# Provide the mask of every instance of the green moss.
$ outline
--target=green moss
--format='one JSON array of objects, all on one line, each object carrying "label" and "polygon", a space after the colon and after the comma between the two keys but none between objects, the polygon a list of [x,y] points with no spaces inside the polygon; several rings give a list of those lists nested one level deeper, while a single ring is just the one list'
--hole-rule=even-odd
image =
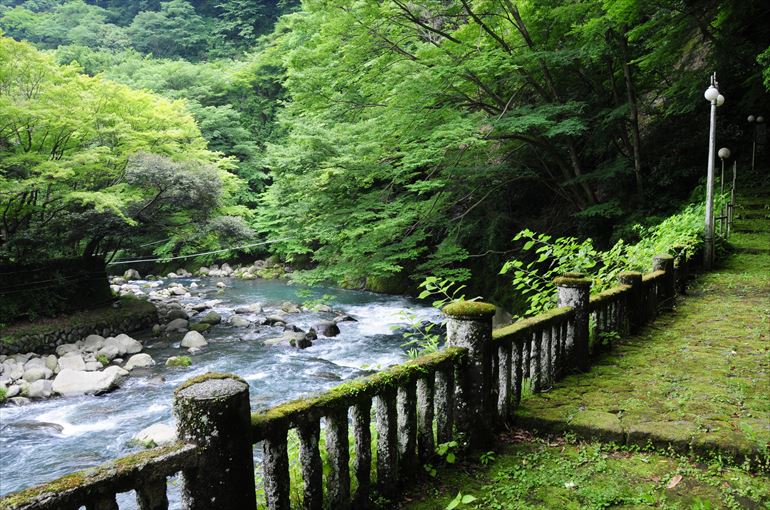
[{"label": "green moss", "polygon": [[505,342],[519,339],[524,340],[530,334],[538,329],[567,320],[574,314],[574,307],[561,307],[552,309],[532,317],[520,320],[510,325],[493,331],[493,340],[497,342]]},{"label": "green moss", "polygon": [[492,304],[476,301],[457,301],[448,305],[443,308],[443,312],[450,317],[461,319],[485,319],[492,318],[496,312],[496,307]]},{"label": "green moss", "polygon": [[195,331],[201,333],[208,331],[211,327],[211,325],[207,323],[196,323],[188,325],[191,331]]},{"label": "green moss", "polygon": [[7,398],[7,389],[4,387],[0,387],[0,403],[4,403]]},{"label": "green moss", "polygon": [[104,355],[97,355],[96,358],[97,361],[102,364],[103,368],[109,365],[110,361],[108,357]]},{"label": "green moss", "polygon": [[165,366],[176,367],[188,367],[192,365],[192,359],[188,356],[175,356],[168,359]]},{"label": "green moss", "polygon": [[[588,287],[592,284],[592,279],[585,277],[579,273],[566,273],[565,275],[558,277],[554,279],[554,283],[556,286],[565,287],[575,288]],[[581,275],[579,276],[573,276],[575,275]]]},{"label": "green moss", "polygon": [[174,390],[175,397],[182,391],[196,384],[210,380],[225,379],[233,379],[243,383],[248,384],[245,380],[238,376],[233,374],[220,373],[214,372],[211,372],[193,377],[187,380]]}]

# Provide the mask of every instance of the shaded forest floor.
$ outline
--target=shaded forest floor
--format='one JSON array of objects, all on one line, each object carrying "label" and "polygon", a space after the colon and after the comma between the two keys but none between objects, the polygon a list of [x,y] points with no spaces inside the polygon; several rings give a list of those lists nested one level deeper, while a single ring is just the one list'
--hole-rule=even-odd
[{"label": "shaded forest floor", "polygon": [[[712,272],[698,276],[672,312],[663,314],[634,336],[621,340],[586,373],[567,377],[545,392],[525,398],[517,412],[517,425],[551,440],[503,436],[503,445],[490,465],[468,465],[441,473],[440,482],[428,483],[413,493],[422,495],[403,507],[416,510],[444,508],[459,491],[480,498],[467,508],[706,508],[769,508],[770,496],[770,391],[770,198],[740,198],[732,241],[733,250]],[[684,477],[674,484],[676,475]]]}]

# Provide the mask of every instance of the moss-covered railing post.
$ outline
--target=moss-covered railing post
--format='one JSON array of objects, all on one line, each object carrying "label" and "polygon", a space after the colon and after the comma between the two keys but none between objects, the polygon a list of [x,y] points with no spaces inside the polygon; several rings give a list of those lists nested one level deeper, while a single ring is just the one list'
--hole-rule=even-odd
[{"label": "moss-covered railing post", "polygon": [[675,286],[677,294],[682,295],[686,294],[687,283],[689,276],[689,264],[686,246],[677,244],[671,247],[671,250],[675,260]]},{"label": "moss-covered railing post", "polygon": [[555,283],[557,287],[557,303],[559,307],[569,306],[575,309],[574,327],[572,333],[573,337],[571,342],[572,352],[568,354],[574,364],[579,370],[584,371],[588,369],[590,364],[589,351],[589,314],[591,280],[580,273],[569,273],[555,279]]},{"label": "moss-covered railing post", "polygon": [[458,369],[459,379],[457,383],[458,392],[456,396],[457,426],[460,432],[467,434],[469,447],[473,449],[485,447],[491,442],[496,402],[492,402],[492,319],[496,310],[493,304],[463,301],[450,304],[442,310],[448,316],[447,329],[447,343],[451,346],[462,347],[468,349],[468,358],[466,363]]},{"label": "moss-covered railing post", "polygon": [[675,293],[675,285],[676,285],[674,269],[674,257],[667,254],[661,254],[653,257],[653,271],[664,271],[665,273],[661,278],[659,289],[659,304],[662,308],[667,309],[673,308]]},{"label": "moss-covered railing post", "polygon": [[628,286],[629,290],[625,306],[625,321],[627,324],[629,334],[638,330],[644,322],[645,318],[643,293],[642,284],[642,273],[638,272],[623,272],[618,275],[618,280],[620,284]]},{"label": "moss-covered railing post", "polygon": [[177,421],[177,433],[181,441],[195,444],[198,448],[198,460],[197,467],[183,471],[183,505],[185,509],[200,510],[231,508],[256,508],[248,384],[236,375],[211,373],[188,380],[174,392],[173,410]]}]

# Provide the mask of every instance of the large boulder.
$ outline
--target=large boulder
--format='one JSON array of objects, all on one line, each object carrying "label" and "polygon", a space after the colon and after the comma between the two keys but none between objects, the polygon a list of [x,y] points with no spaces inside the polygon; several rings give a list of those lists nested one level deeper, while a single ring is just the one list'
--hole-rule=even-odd
[{"label": "large boulder", "polygon": [[56,347],[56,355],[63,356],[68,353],[73,352],[78,352],[79,348],[76,344],[72,343],[67,344],[63,344]]},{"label": "large boulder", "polygon": [[131,356],[124,367],[125,369],[130,371],[136,368],[141,368],[153,366],[155,365],[155,362],[151,356],[145,353],[140,353]]},{"label": "large boulder", "polygon": [[175,442],[177,438],[176,429],[168,424],[157,423],[143,429],[133,436],[132,440],[146,447],[154,447]]},{"label": "large boulder", "polygon": [[141,343],[138,341],[125,334],[121,334],[114,338],[118,343],[120,347],[121,354],[135,354],[141,351],[143,347]]},{"label": "large boulder", "polygon": [[97,356],[104,356],[110,361],[122,355],[119,347],[115,341],[115,344],[107,345],[103,347],[97,352]]},{"label": "large boulder", "polygon": [[52,382],[48,380],[40,379],[32,382],[27,390],[27,396],[30,398],[46,398],[50,397],[53,391],[52,388]]},{"label": "large boulder", "polygon": [[48,379],[54,374],[51,370],[45,367],[31,367],[24,372],[22,379],[30,383],[40,380]]},{"label": "large boulder", "polygon": [[105,342],[105,338],[99,335],[92,334],[87,336],[82,343],[82,350],[86,352],[96,352],[103,347]]},{"label": "large boulder", "polygon": [[85,362],[83,358],[80,354],[74,353],[68,353],[68,354],[59,358],[58,362],[58,366],[60,373],[65,370],[76,371],[85,371]]},{"label": "large boulder", "polygon": [[258,303],[248,305],[239,307],[233,311],[237,314],[258,314],[262,312],[262,306]]},{"label": "large boulder", "polygon": [[286,313],[299,313],[300,309],[298,305],[288,301],[284,302],[283,302],[280,309]]},{"label": "large boulder", "polygon": [[237,316],[233,316],[230,320],[230,324],[233,326],[238,327],[247,327],[251,324],[249,320],[242,317]]},{"label": "large boulder", "polygon": [[165,328],[167,332],[180,331],[184,331],[188,329],[189,324],[187,320],[179,318],[172,320],[167,324]]},{"label": "large boulder", "polygon": [[137,270],[133,269],[127,269],[123,275],[123,279],[127,281],[133,280],[137,280],[141,279],[140,273]]},{"label": "large boulder", "polygon": [[208,345],[208,343],[203,336],[199,333],[195,331],[191,331],[186,334],[181,342],[180,346],[186,348],[199,348]]},{"label": "large boulder", "polygon": [[100,372],[88,372],[84,370],[77,370],[65,369],[60,372],[53,381],[52,392],[65,396],[73,396],[87,394],[98,394],[106,392],[116,388],[121,380],[128,372],[116,366],[111,366]]},{"label": "large boulder", "polygon": [[336,323],[332,321],[322,321],[312,326],[317,332],[320,335],[328,337],[332,337],[336,336],[340,333],[340,329]]},{"label": "large boulder", "polygon": [[174,308],[169,310],[166,316],[166,320],[172,320],[180,318],[185,320],[189,319],[187,312],[180,308]]}]

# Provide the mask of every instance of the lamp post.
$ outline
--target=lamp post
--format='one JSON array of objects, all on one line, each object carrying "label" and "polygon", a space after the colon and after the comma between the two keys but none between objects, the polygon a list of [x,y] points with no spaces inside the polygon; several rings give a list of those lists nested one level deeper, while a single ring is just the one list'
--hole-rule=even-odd
[{"label": "lamp post", "polygon": [[[721,161],[720,195],[720,201],[723,194],[724,194],[725,164],[725,160],[729,158],[731,154],[730,150],[725,147],[719,149],[717,154]],[[723,206],[720,210],[719,221],[719,232],[722,237],[725,237],[726,229],[727,212]]]},{"label": "lamp post", "polygon": [[764,123],[764,117],[760,115],[759,116],[749,115],[747,119],[749,123],[753,126],[752,143],[752,151],[751,170],[753,175],[755,168],[756,145],[757,139],[757,130],[759,125]]},{"label": "lamp post", "polygon": [[719,92],[716,77],[716,72],[711,77],[711,81],[710,85],[704,94],[705,99],[710,102],[710,117],[709,148],[707,174],[707,186],[706,207],[705,230],[704,257],[704,269],[709,270],[713,266],[714,252],[714,224],[713,201],[714,169],[715,155],[716,108],[724,103],[724,97]]}]

